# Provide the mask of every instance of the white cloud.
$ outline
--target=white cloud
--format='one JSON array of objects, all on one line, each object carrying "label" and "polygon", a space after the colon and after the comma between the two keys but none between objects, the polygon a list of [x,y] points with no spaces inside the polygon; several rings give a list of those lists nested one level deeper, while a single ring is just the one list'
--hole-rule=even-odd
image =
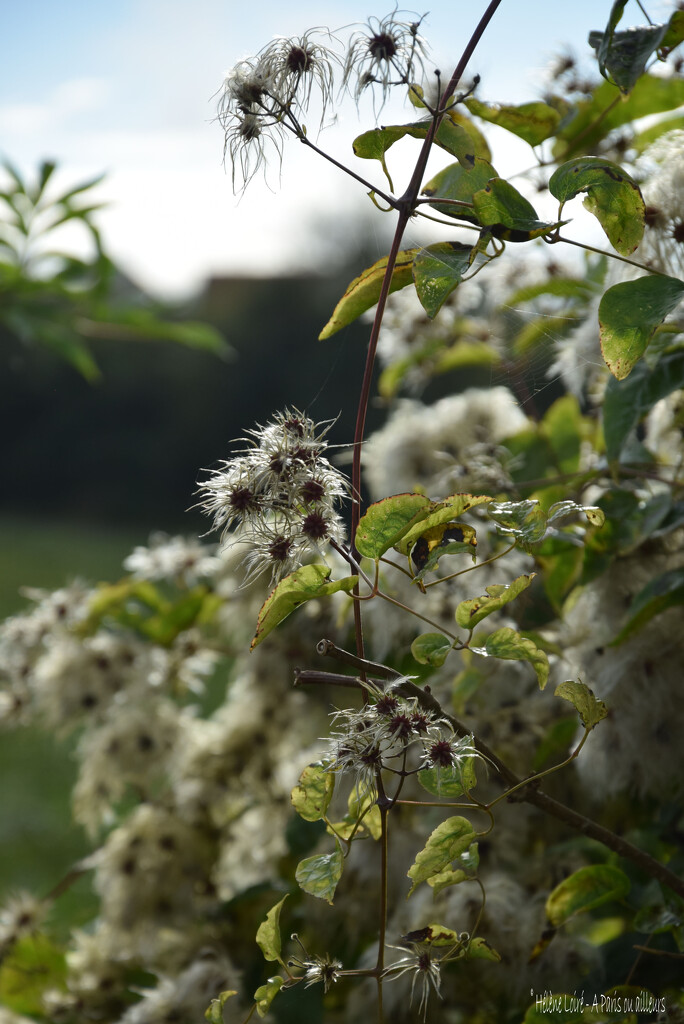
[{"label": "white cloud", "polygon": [[110,93],[110,83],[104,78],[85,77],[72,79],[58,84],[41,102],[32,102],[0,104],[0,131],[7,136],[17,136],[28,139],[37,135],[43,136],[45,132],[54,133],[69,129],[71,122],[80,115],[101,111],[109,99]]}]

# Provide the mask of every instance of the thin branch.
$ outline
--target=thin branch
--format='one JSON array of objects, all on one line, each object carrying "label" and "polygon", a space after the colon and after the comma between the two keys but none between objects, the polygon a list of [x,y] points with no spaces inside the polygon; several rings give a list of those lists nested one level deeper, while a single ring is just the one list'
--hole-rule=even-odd
[{"label": "thin branch", "polygon": [[588,244],[563,237],[559,233],[546,239],[547,244],[555,244],[561,242],[575,246],[595,253],[615,259],[635,267],[647,273],[667,277],[668,275],[661,271],[653,267],[649,267],[636,261],[620,255],[615,252],[610,252]]},{"label": "thin branch", "polygon": [[647,18],[648,24],[652,26],[653,22],[643,5],[642,0],[637,0],[637,4],[645,17]]},{"label": "thin branch", "polygon": [[90,869],[77,865],[68,872],[43,898],[43,902],[53,902],[66,891],[83,875]]},{"label": "thin branch", "polygon": [[397,200],[392,196],[373,185],[353,170],[345,165],[313,143],[306,135],[297,135],[300,142],[314,151],[319,155],[356,180],[371,192],[380,197],[387,203],[390,208],[395,209],[397,205]]},{"label": "thin branch", "polygon": [[371,674],[387,679],[396,679],[401,677],[400,673],[384,665],[360,658],[350,652],[338,647],[330,639],[322,639],[317,645],[316,651],[319,655],[332,657],[341,662],[366,671]]},{"label": "thin branch", "polygon": [[[644,872],[684,898],[684,881],[656,859],[612,831],[549,796],[533,785],[529,785],[517,794],[517,799],[530,803],[575,830],[599,842],[641,868]],[[393,691],[416,699],[421,706],[436,713],[450,722],[459,736],[473,735],[462,723],[444,711],[438,701],[431,695],[408,681],[393,687]],[[477,737],[473,737],[473,743],[476,749],[491,762],[505,782],[512,788],[519,787],[525,781],[518,778],[514,772]]]},{"label": "thin branch", "polygon": [[302,684],[307,685],[315,684],[332,685],[362,690],[366,688],[367,680],[352,676],[338,673],[332,673],[315,670],[303,670],[295,667],[294,674],[294,686]]}]

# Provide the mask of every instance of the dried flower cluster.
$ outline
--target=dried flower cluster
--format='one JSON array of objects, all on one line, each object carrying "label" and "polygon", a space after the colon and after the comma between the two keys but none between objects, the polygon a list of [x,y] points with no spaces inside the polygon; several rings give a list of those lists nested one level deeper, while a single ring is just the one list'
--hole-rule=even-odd
[{"label": "dried flower cluster", "polygon": [[358,101],[362,93],[377,86],[384,103],[392,86],[406,87],[422,76],[425,45],[418,33],[421,19],[404,20],[399,10],[381,19],[371,19],[353,32],[346,48],[336,34],[313,28],[300,37],[274,39],[254,57],[240,61],[225,76],[218,107],[218,120],[225,132],[225,157],[230,160],[234,187],[239,181],[243,189],[267,161],[268,150],[272,149],[280,163],[283,142],[287,132],[302,140],[306,139],[307,129],[303,122],[313,100],[319,104],[319,121],[322,126],[335,97],[335,72],[340,74],[339,90],[350,91]]},{"label": "dried flower cluster", "polygon": [[320,554],[327,545],[340,542],[344,535],[343,523],[337,511],[338,503],[348,494],[348,485],[344,476],[334,468],[323,454],[327,446],[321,426],[294,408],[276,415],[272,421],[251,431],[244,449],[214,472],[202,483],[200,507],[214,518],[214,528],[223,530],[224,545],[243,544],[249,548],[244,560],[248,581],[269,570],[274,583],[301,564],[312,553]]},{"label": "dried flower cluster", "polygon": [[472,736],[457,739],[448,720],[418,707],[415,700],[406,700],[390,692],[374,691],[375,701],[359,710],[343,710],[333,714],[333,723],[337,728],[331,733],[328,760],[331,771],[341,774],[347,773],[353,776],[360,793],[374,792],[378,773],[382,771],[405,771],[408,748],[418,747],[418,769],[460,770],[466,760],[479,756],[473,745]]}]

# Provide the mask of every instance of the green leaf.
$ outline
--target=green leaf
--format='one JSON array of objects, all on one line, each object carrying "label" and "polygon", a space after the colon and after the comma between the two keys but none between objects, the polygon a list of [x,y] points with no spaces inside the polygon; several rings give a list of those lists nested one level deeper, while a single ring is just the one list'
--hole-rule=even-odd
[{"label": "green leaf", "polygon": [[600,341],[604,359],[613,376],[620,380],[626,378],[645,351],[658,326],[677,306],[684,295],[684,281],[660,275],[650,275],[615,285],[605,292],[599,306]]},{"label": "green leaf", "polygon": [[671,50],[680,44],[684,39],[684,11],[678,10],[671,15],[666,34],[662,41],[661,46],[662,50]]},{"label": "green leaf", "polygon": [[604,81],[595,89],[590,99],[578,102],[576,116],[560,129],[553,147],[553,156],[558,160],[567,159],[578,153],[595,153],[601,141],[615,129],[650,115],[676,109],[684,103],[684,79],[675,75],[668,78],[651,75],[642,75],[627,98],[620,98],[612,84]]},{"label": "green leaf", "polygon": [[468,553],[475,563],[477,540],[475,528],[460,522],[448,522],[423,531],[411,550],[411,560],[417,571],[414,579],[423,580],[427,574],[436,570],[442,557],[448,555]]},{"label": "green leaf", "polygon": [[148,581],[140,581],[129,577],[114,584],[105,584],[98,587],[88,603],[88,613],[80,628],[81,633],[87,634],[94,633],[104,618],[110,616],[117,622],[123,622],[133,628],[144,632],[143,627],[148,609],[162,613],[169,606],[155,586]]},{"label": "green leaf", "polygon": [[473,258],[479,255],[470,245],[457,242],[440,242],[419,250],[413,261],[413,279],[419,299],[429,318],[434,319],[448,296],[460,283],[465,273],[470,269]]},{"label": "green leaf", "polygon": [[44,935],[37,934],[19,939],[6,955],[0,967],[0,1005],[17,1014],[26,1015],[34,1015],[44,1019],[43,992],[49,988],[63,988],[66,980],[67,968],[64,953]]},{"label": "green leaf", "polygon": [[487,637],[484,643],[484,648],[476,647],[470,647],[472,651],[483,656],[491,656],[506,660],[522,660],[530,662],[536,674],[540,689],[544,689],[549,676],[549,664],[547,654],[538,648],[530,638],[524,637],[511,628],[507,627],[498,630]]},{"label": "green leaf", "polygon": [[511,132],[532,146],[538,145],[546,139],[555,134],[561,120],[560,112],[542,101],[525,103],[520,105],[494,104],[482,102],[474,98],[469,98],[464,102],[470,113]]},{"label": "green leaf", "polygon": [[602,509],[596,506],[584,506],[570,500],[564,500],[551,505],[547,514],[547,523],[549,527],[560,520],[582,512],[593,526],[600,527],[605,523],[605,514]]},{"label": "green leaf", "polygon": [[294,809],[305,821],[316,821],[322,819],[326,813],[334,792],[335,776],[329,769],[329,765],[325,762],[320,761],[309,765],[302,771],[298,783],[291,792],[291,801]]},{"label": "green leaf", "polygon": [[557,470],[562,473],[572,473],[578,471],[581,451],[587,436],[589,422],[582,416],[578,400],[575,396],[570,394],[557,399],[545,413],[541,426],[541,433],[552,449]]},{"label": "green leaf", "polygon": [[489,517],[497,524],[498,531],[504,535],[513,536],[522,548],[529,551],[544,540],[554,523],[567,516],[582,513],[588,518],[591,524],[600,527],[605,521],[605,515],[600,508],[592,506],[583,506],[571,501],[556,502],[545,514],[537,499],[527,499],[517,502],[490,503],[488,510]]},{"label": "green leaf", "polygon": [[457,606],[455,618],[459,626],[467,629],[471,629],[489,615],[498,610],[511,601],[529,587],[536,574],[532,573],[528,575],[521,575],[507,585],[499,584],[492,585],[486,588],[487,594],[463,601]]},{"label": "green leaf", "polygon": [[422,941],[432,946],[439,947],[452,947],[460,943],[459,935],[454,930],[440,924],[432,923],[420,931],[426,933],[425,937]]},{"label": "green leaf", "polygon": [[491,232],[495,237],[512,242],[521,242],[545,235],[560,226],[561,222],[547,223],[539,220],[535,209],[517,190],[504,179],[496,177],[490,180],[486,186],[473,195],[473,201],[475,212],[480,224]]},{"label": "green leaf", "polygon": [[434,362],[433,369],[433,375],[442,374],[465,367],[472,367],[499,368],[502,364],[502,357],[486,342],[471,341],[463,339],[442,349]]},{"label": "green leaf", "polygon": [[106,174],[100,174],[95,177],[87,180],[61,194],[55,201],[55,205],[63,205],[69,203],[70,200],[83,193],[92,189],[101,183],[105,179]]},{"label": "green leaf", "polygon": [[584,205],[599,221],[614,248],[622,255],[629,255],[640,243],[643,235],[645,209],[639,186],[623,169],[611,161],[595,157],[584,157],[563,163],[549,179],[549,189],[552,195],[559,200],[559,218],[565,203],[581,192],[587,193]]},{"label": "green leaf", "polygon": [[[458,143],[459,150],[454,153],[464,166],[473,166],[474,162],[478,160],[491,161],[491,152],[486,138],[480,129],[464,112],[462,107],[458,106],[449,111],[448,116],[453,124],[464,131],[467,138],[467,142],[461,134]],[[456,136],[450,135],[450,145],[455,142]]]},{"label": "green leaf", "polygon": [[412,895],[419,884],[440,873],[467,850],[476,837],[473,827],[467,819],[458,816],[449,818],[438,826],[430,835],[425,846],[417,855],[414,863],[408,871],[408,876],[412,879],[413,883],[408,895]]},{"label": "green leaf", "polygon": [[468,945],[466,952],[466,959],[482,959],[495,962],[501,961],[501,955],[490,946],[484,938],[480,937],[473,937]]},{"label": "green leaf", "polygon": [[634,27],[626,31],[619,32],[613,31],[622,12],[617,17],[617,22],[614,16],[617,6],[623,7],[623,4],[615,4],[606,32],[590,32],[588,39],[590,45],[596,50],[600,71],[603,77],[617,85],[623,93],[629,93],[645,70],[647,62],[653,53],[664,45],[668,35],[673,41],[672,45],[677,45],[677,28],[672,23]]},{"label": "green leaf", "polygon": [[679,131],[684,129],[684,116],[680,115],[658,120],[655,124],[650,125],[642,131],[637,132],[637,133],[630,142],[630,148],[634,149],[640,155],[659,138],[664,134],[673,131]]},{"label": "green leaf", "polygon": [[610,488],[599,499],[600,505],[606,516],[606,524],[604,529],[591,537],[586,550],[586,571],[589,580],[604,570],[617,555],[630,553],[655,531],[662,526],[670,508],[669,496],[662,494],[656,495],[648,501],[620,488]]},{"label": "green leaf", "polygon": [[57,166],[55,162],[51,161],[44,161],[40,167],[38,184],[36,189],[31,191],[31,199],[34,204],[37,203],[43,193]]},{"label": "green leaf", "polygon": [[558,885],[550,894],[546,902],[546,915],[553,926],[558,927],[575,914],[587,911],[610,901],[623,899],[630,890],[630,881],[621,869],[608,865],[600,864],[580,868]]},{"label": "green leaf", "polygon": [[[364,312],[376,304],[379,299],[389,257],[383,257],[364,271],[349,284],[343,296],[337,304],[330,319],[319,335],[319,340],[325,340],[355,320]],[[403,288],[412,283],[412,263],[419,249],[409,249],[398,253],[391,280],[390,293]]]},{"label": "green leaf", "polygon": [[604,702],[597,699],[590,688],[580,681],[567,680],[560,683],[555,690],[555,695],[570,702],[576,709],[585,728],[592,729],[607,715],[608,711]]},{"label": "green leaf", "polygon": [[431,877],[427,881],[435,896],[444,889],[472,878],[476,875],[479,865],[479,850],[477,842],[473,842],[468,849],[456,859],[455,863],[462,866],[453,869],[449,868]]},{"label": "green leaf", "polygon": [[94,383],[100,379],[101,373],[87,345],[76,336],[75,332],[71,327],[55,322],[47,324],[35,321],[28,333],[28,337],[38,341],[72,366],[88,383]]},{"label": "green leaf", "polygon": [[4,158],[1,165],[14,181],[14,191],[20,194],[26,194],[26,189],[23,179],[18,171],[10,161],[6,158]]},{"label": "green leaf", "polygon": [[140,621],[138,627],[145,636],[164,646],[169,646],[180,633],[190,628],[195,624],[206,605],[208,598],[211,602],[213,598],[205,586],[198,586],[184,593],[177,601],[166,604],[154,615]]},{"label": "green leaf", "polygon": [[205,1019],[211,1024],[224,1024],[223,1008],[227,1000],[238,994],[236,990],[227,990],[221,993],[217,998],[212,999],[209,1006],[205,1012]]},{"label": "green leaf", "polygon": [[463,166],[459,163],[449,165],[428,182],[422,190],[422,194],[431,197],[453,201],[449,202],[431,204],[431,208],[443,214],[473,223],[477,223],[477,218],[474,212],[473,195],[484,188],[492,178],[496,178],[496,171],[487,160],[476,157],[471,166]]},{"label": "green leaf", "polygon": [[153,310],[136,308],[128,309],[121,309],[99,306],[94,317],[80,321],[86,334],[99,338],[136,342],[155,341],[166,341],[184,345],[190,348],[202,350],[221,356],[226,356],[232,351],[219,331],[206,323],[190,321],[166,321]]},{"label": "green leaf", "polygon": [[627,622],[611,645],[619,645],[654,617],[667,609],[684,603],[684,569],[674,569],[661,574],[650,581],[636,596],[629,610]]},{"label": "green leaf", "polygon": [[545,591],[555,611],[560,613],[565,598],[577,581],[583,566],[584,554],[582,548],[560,537],[551,539],[549,543],[541,546],[537,558],[538,563],[543,569],[543,582]]},{"label": "green leaf", "polygon": [[266,1016],[273,1000],[284,984],[284,980],[281,976],[277,975],[268,979],[267,983],[261,986],[255,991],[254,996],[258,1015],[262,1018]]},{"label": "green leaf", "polygon": [[570,313],[556,315],[542,314],[533,317],[527,321],[523,321],[520,328],[513,336],[510,343],[514,355],[525,360],[533,352],[540,363],[544,358],[544,348],[549,350],[562,338],[570,333],[577,325],[578,319]]},{"label": "green leaf", "polygon": [[435,896],[443,890],[454,885],[460,884],[464,881],[468,880],[468,876],[465,870],[461,869],[453,869],[449,868],[442,871],[431,877],[427,881]]},{"label": "green leaf", "polygon": [[267,914],[266,918],[260,925],[256,934],[256,941],[260,948],[265,959],[269,961],[281,961],[281,941],[279,925],[280,914],[284,903],[287,898],[287,893]]},{"label": "green leaf", "polygon": [[356,532],[355,544],[359,553],[365,557],[377,559],[401,540],[416,522],[424,519],[432,504],[426,496],[415,493],[402,493],[381,500],[370,505],[360,522]]},{"label": "green leaf", "polygon": [[117,317],[113,325],[114,329],[120,325],[126,327],[132,338],[140,340],[157,340],[168,341],[183,345],[189,348],[205,351],[221,356],[227,355],[231,350],[224,338],[217,329],[206,323],[190,321],[178,322],[163,321],[155,316],[143,319],[137,314],[135,319],[121,315]]},{"label": "green leaf", "polygon": [[325,900],[332,906],[335,891],[343,870],[343,860],[342,851],[338,841],[334,852],[330,854],[313,856],[300,861],[295,872],[295,878],[301,889],[314,897]]},{"label": "green leaf", "polygon": [[546,517],[540,504],[536,499],[528,499],[517,502],[492,502],[488,507],[488,514],[497,525],[499,533],[514,537],[519,540],[524,548],[528,548],[532,544],[542,540],[546,531]]},{"label": "green leaf", "polygon": [[[445,116],[440,125],[435,141],[436,145],[447,151],[465,165],[471,165],[477,156],[489,160],[490,154],[486,141],[477,128],[462,115],[455,112]],[[388,177],[385,161],[385,154],[396,142],[407,136],[421,140],[425,139],[433,120],[429,118],[417,122],[371,129],[356,138],[353,143],[353,152],[358,157],[366,159],[378,159]]]},{"label": "green leaf", "polygon": [[[647,904],[640,909],[635,916],[633,923],[634,930],[652,935],[671,931],[675,942],[684,925],[684,906],[680,898],[666,890],[652,897]],[[680,941],[679,946],[682,952]]]},{"label": "green leaf", "polygon": [[330,595],[341,591],[350,592],[359,580],[357,576],[346,577],[337,581],[328,581],[332,571],[329,566],[320,564],[302,566],[280,581],[263,604],[259,613],[256,632],[251,644],[251,650],[259,645],[271,631],[293,611],[302,604],[312,599]]},{"label": "green leaf", "polygon": [[[403,534],[401,540],[394,544],[399,553],[407,555],[418,539],[431,529],[440,525],[450,523],[460,517],[463,513],[476,506],[492,500],[488,495],[474,495],[467,493],[460,493],[449,496],[438,502],[431,502],[425,499],[430,510],[412,525],[408,531]],[[467,544],[473,546],[471,538],[466,538]]]},{"label": "green leaf", "polygon": [[411,652],[416,661],[422,664],[437,668],[444,663],[452,647],[452,642],[442,634],[436,633],[424,633],[414,639],[411,645]]},{"label": "green leaf", "polygon": [[586,301],[593,293],[595,289],[592,283],[586,279],[562,277],[552,277],[533,285],[527,285],[517,290],[507,297],[505,307],[514,307],[523,302],[527,302],[544,295],[551,295],[566,298],[576,298]]},{"label": "green leaf", "polygon": [[408,372],[414,367],[420,367],[428,376],[434,376],[464,367],[499,367],[502,360],[501,355],[493,350],[486,342],[477,342],[461,340],[445,347],[445,338],[428,338],[424,344],[417,338],[406,356],[389,364],[383,369],[378,382],[379,393],[384,398],[389,398],[395,395]]},{"label": "green leaf", "polygon": [[358,791],[355,787],[350,793],[348,799],[348,817],[355,822],[362,818],[362,827],[366,829],[374,840],[381,839],[382,831],[382,817],[373,794],[367,792],[360,796]]},{"label": "green leaf", "polygon": [[380,810],[376,803],[374,794],[367,792],[360,796],[355,787],[350,793],[348,799],[348,811],[343,820],[329,823],[325,830],[332,836],[337,835],[349,840],[353,833],[362,833],[365,829],[373,839],[378,840],[382,834],[382,819]]},{"label": "green leaf", "polygon": [[653,369],[643,360],[638,363],[626,379],[618,381],[613,375],[608,380],[603,403],[603,426],[607,457],[612,462],[619,459],[624,443],[632,431],[657,402],[674,391],[684,387],[684,349],[663,355]]},{"label": "green leaf", "polygon": [[423,769],[417,773],[418,782],[426,791],[440,798],[455,798],[474,789],[477,784],[474,757],[469,757],[450,767],[436,767]]}]

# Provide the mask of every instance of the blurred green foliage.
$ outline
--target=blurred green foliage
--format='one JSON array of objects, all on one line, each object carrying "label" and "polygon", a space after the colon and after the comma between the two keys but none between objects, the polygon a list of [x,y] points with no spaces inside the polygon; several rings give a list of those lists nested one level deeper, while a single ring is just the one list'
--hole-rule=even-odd
[{"label": "blurred green foliage", "polygon": [[[91,192],[103,180],[101,176],[54,195],[53,187],[56,166],[54,162],[44,161],[35,182],[29,182],[9,161],[3,164],[6,181],[0,192],[0,323],[25,344],[44,346],[66,361],[90,382],[99,377],[99,370],[88,340],[111,337],[123,340],[169,340],[224,356],[229,350],[218,332],[205,323],[169,323],[157,309],[116,300],[113,288],[116,281],[116,268],[103,248],[101,237],[92,217],[103,205],[92,201]],[[55,232],[73,221],[84,229],[93,251],[92,258],[84,259],[53,247]]]}]

